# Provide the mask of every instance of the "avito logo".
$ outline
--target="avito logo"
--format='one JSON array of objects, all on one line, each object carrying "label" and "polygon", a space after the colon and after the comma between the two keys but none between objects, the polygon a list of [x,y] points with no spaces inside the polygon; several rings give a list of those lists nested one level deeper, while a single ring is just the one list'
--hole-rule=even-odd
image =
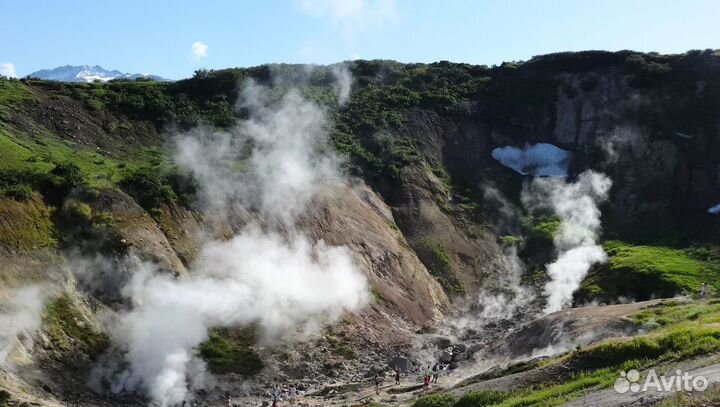
[{"label": "avito logo", "polygon": [[635,392],[643,392],[649,390],[654,390],[658,392],[685,391],[685,392],[698,391],[703,391],[707,389],[709,385],[708,379],[704,376],[693,376],[686,372],[680,370],[676,370],[674,375],[667,374],[663,376],[659,376],[653,368],[648,371],[644,381],[641,380],[640,372],[634,369],[627,371],[620,371],[620,377],[615,380],[614,387],[615,391],[619,393]]}]

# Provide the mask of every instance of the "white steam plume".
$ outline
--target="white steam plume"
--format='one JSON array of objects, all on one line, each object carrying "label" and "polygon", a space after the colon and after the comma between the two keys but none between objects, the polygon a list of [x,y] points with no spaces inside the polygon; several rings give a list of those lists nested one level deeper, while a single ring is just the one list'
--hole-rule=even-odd
[{"label": "white steam plume", "polygon": [[231,132],[208,133],[198,129],[179,138],[177,162],[197,176],[210,211],[223,210],[229,213],[242,207],[258,212],[263,221],[246,225],[238,235],[227,241],[210,241],[205,244],[188,277],[182,280],[155,272],[154,267],[144,264],[123,292],[132,302],[134,309],[122,316],[116,338],[126,349],[129,368],[114,377],[115,391],[129,391],[139,387],[147,392],[154,401],[163,405],[175,405],[192,398],[190,390],[203,387],[207,378],[204,362],[196,356],[195,348],[208,337],[208,329],[256,324],[263,340],[275,339],[292,332],[308,333],[336,320],[343,312],[360,310],[369,300],[366,278],[354,263],[351,253],[345,247],[331,247],[321,241],[314,243],[294,226],[297,218],[312,199],[342,180],[337,167],[337,158],[327,149],[325,113],[293,91],[274,104],[268,104],[264,89],[249,83],[241,95],[242,107],[249,111],[250,118],[242,122]]},{"label": "white steam plume", "polygon": [[517,254],[517,249],[515,244],[504,248],[502,262],[503,272],[493,279],[488,279],[477,295],[477,300],[469,304],[473,311],[465,310],[460,318],[452,321],[452,325],[461,331],[468,329],[477,329],[494,322],[513,319],[530,305],[535,298],[533,290],[529,287],[523,286],[521,280],[525,266]]},{"label": "white steam plume", "polygon": [[333,87],[336,95],[337,100],[339,105],[344,105],[348,101],[352,87],[353,78],[347,64],[338,64],[331,67],[331,72],[335,80]]},{"label": "white steam plume", "polygon": [[42,320],[42,315],[45,297],[38,286],[29,286],[10,290],[6,298],[0,300],[0,367],[5,367],[10,364],[9,357],[16,348],[18,341],[18,337],[23,333],[26,340],[31,340],[33,332],[40,328]]},{"label": "white steam plume", "polygon": [[558,258],[546,267],[551,280],[544,286],[548,302],[543,312],[551,313],[570,305],[574,291],[578,288],[592,265],[606,260],[607,256],[597,240],[601,225],[601,214],[597,204],[607,199],[612,182],[606,175],[588,170],[579,175],[575,183],[567,183],[564,179],[554,178],[535,178],[523,192],[523,203],[530,208],[551,208],[561,221],[560,227],[554,239],[555,246],[558,251]]},{"label": "white steam plume", "polygon": [[508,320],[514,317],[518,311],[529,305],[535,298],[533,291],[529,288],[522,285],[521,281],[524,265],[517,254],[517,249],[514,245],[504,249],[504,255],[503,262],[506,272],[482,289],[478,298],[478,304],[481,308],[481,312],[478,316],[481,322],[491,322],[501,320]]},{"label": "white steam plume", "polygon": [[641,129],[634,126],[626,125],[616,127],[611,133],[596,138],[595,144],[600,148],[604,156],[604,165],[613,164],[617,162],[623,154],[630,154],[634,157],[638,157],[645,153],[647,143],[644,139]]},{"label": "white steam plume", "polygon": [[200,128],[179,137],[176,159],[179,165],[192,171],[202,187],[203,196],[210,211],[232,210],[240,207],[260,211],[263,216],[287,225],[292,224],[311,198],[316,196],[331,184],[341,181],[337,157],[327,149],[326,117],[323,110],[302,98],[298,92],[292,90],[277,104],[270,104],[263,87],[250,83],[241,92],[239,106],[253,112],[249,119],[240,123],[230,132],[209,132]]}]

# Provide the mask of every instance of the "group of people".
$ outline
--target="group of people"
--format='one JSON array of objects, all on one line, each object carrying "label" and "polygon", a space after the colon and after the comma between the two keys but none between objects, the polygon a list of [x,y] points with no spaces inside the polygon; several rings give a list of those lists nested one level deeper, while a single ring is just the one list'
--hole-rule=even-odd
[{"label": "group of people", "polygon": [[432,367],[428,365],[424,373],[423,382],[423,387],[426,391],[429,388],[431,383],[437,383],[440,373],[447,368],[448,365],[437,362]]},{"label": "group of people", "polygon": [[[295,399],[298,395],[298,390],[292,383],[285,392],[279,384],[275,384],[272,391],[272,407],[277,407],[279,402],[283,400],[284,393],[288,394],[284,397],[292,406]],[[424,389],[428,389],[431,383],[437,383],[441,371],[446,369],[447,365],[438,362],[431,367],[429,364],[424,372],[423,385]],[[380,373],[376,373],[373,378],[376,394],[380,395],[380,386],[382,383],[383,379]],[[400,385],[401,369],[397,365],[394,370],[394,385]],[[230,399],[228,394],[228,405],[230,406]]]},{"label": "group of people", "polygon": [[277,407],[279,402],[283,400],[284,393],[286,393],[285,399],[287,400],[290,405],[293,405],[295,400],[299,393],[297,387],[291,383],[285,392],[279,384],[275,384],[272,391],[272,407]]},{"label": "group of people", "polygon": [[[423,374],[423,387],[426,391],[429,388],[431,383],[437,383],[441,372],[447,369],[448,365],[443,363],[438,362],[433,365],[428,365]],[[380,394],[380,386],[382,382],[382,377],[378,372],[374,377],[374,381],[376,394]],[[394,372],[395,385],[400,385],[401,370],[400,368],[396,366]]]}]

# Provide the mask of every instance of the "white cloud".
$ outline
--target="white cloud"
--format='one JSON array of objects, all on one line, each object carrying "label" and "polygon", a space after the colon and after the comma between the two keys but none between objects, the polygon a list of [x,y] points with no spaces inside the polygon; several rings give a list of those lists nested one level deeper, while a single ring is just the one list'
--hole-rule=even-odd
[{"label": "white cloud", "polygon": [[12,63],[0,63],[0,76],[3,76],[13,78],[17,77],[16,69],[14,64]]},{"label": "white cloud", "polygon": [[397,17],[397,10],[395,0],[299,0],[301,8],[306,14],[316,17],[327,18],[332,22],[335,27],[341,30],[347,35],[351,35],[355,32],[378,27],[386,23],[395,21]]},{"label": "white cloud", "polygon": [[208,45],[201,41],[196,41],[191,45],[192,50],[192,54],[193,60],[198,61],[208,56]]}]

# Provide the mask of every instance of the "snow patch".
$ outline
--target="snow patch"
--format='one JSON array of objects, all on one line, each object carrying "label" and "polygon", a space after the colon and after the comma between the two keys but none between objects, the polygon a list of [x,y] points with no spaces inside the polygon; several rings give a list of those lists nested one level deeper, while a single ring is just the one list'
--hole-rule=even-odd
[{"label": "snow patch", "polygon": [[491,153],[492,157],[503,165],[510,168],[523,175],[563,177],[568,175],[568,166],[572,155],[570,152],[548,143],[538,143],[533,145],[526,144],[524,148],[511,146],[499,147],[493,149]]},{"label": "snow patch", "polygon": [[711,207],[708,209],[708,213],[713,214],[720,214],[720,203],[716,205]]}]

